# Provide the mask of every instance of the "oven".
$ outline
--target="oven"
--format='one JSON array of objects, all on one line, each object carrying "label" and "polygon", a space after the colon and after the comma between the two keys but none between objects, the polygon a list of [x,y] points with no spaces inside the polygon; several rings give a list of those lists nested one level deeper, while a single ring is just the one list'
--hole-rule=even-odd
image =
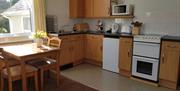
[{"label": "oven", "polygon": [[155,36],[139,35],[134,37],[133,48],[133,52],[132,69],[132,76],[145,79],[150,80],[156,82],[158,81],[159,62],[160,52],[160,42],[161,36]]},{"label": "oven", "polygon": [[148,58],[143,57],[133,56],[132,75],[138,77],[139,77],[150,80],[155,81],[159,80],[157,79],[158,77],[159,61],[158,59],[154,59]]}]

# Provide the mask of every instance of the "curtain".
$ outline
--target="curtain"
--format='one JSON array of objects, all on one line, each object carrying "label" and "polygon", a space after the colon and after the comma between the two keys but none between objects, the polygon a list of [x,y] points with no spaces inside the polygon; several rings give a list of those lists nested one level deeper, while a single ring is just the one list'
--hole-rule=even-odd
[{"label": "curtain", "polygon": [[46,31],[46,24],[45,19],[46,15],[45,10],[45,0],[34,0],[34,11],[35,17],[34,15],[35,21],[35,29],[36,33],[38,31]]}]

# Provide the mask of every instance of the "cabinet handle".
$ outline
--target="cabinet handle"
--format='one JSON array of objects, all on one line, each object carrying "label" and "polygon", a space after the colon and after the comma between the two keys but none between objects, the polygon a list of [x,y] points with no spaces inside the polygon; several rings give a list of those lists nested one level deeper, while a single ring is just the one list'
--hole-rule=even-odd
[{"label": "cabinet handle", "polygon": [[177,46],[173,45],[169,45],[166,47],[173,48],[177,48]]},{"label": "cabinet handle", "polygon": [[130,49],[128,49],[128,57],[130,57]]},{"label": "cabinet handle", "polygon": [[162,64],[164,64],[164,58],[165,56],[163,52],[162,59]]}]

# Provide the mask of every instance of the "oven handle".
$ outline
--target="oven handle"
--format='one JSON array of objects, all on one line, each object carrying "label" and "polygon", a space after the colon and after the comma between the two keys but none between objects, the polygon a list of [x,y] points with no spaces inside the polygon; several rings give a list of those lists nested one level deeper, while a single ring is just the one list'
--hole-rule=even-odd
[{"label": "oven handle", "polygon": [[134,42],[134,45],[141,45],[154,46],[159,46],[160,44],[148,43],[136,42]]}]

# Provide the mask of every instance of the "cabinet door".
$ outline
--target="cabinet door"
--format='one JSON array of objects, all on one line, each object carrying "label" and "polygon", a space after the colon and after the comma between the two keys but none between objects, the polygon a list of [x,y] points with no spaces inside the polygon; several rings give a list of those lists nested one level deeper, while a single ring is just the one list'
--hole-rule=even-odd
[{"label": "cabinet door", "polygon": [[79,38],[76,40],[75,40],[71,43],[73,43],[72,47],[73,45],[73,52],[72,50],[73,56],[73,60],[76,62],[81,61],[84,57],[84,45],[83,36],[81,35],[77,37],[81,37]]},{"label": "cabinet door", "polygon": [[93,17],[93,13],[94,5],[93,4],[94,0],[85,0],[85,17],[89,18]]},{"label": "cabinet door", "polygon": [[93,55],[94,51],[93,53],[94,49],[93,51],[94,46],[93,48],[94,44],[93,46],[93,40],[91,36],[90,35],[86,35],[85,38],[85,58],[88,59],[92,59],[90,60],[94,59],[92,58],[94,54]]},{"label": "cabinet door", "polygon": [[131,70],[132,56],[132,38],[120,38],[120,49],[119,60],[120,58],[119,62],[120,74],[124,75],[125,76],[130,77],[131,75]]},{"label": "cabinet door", "polygon": [[72,43],[70,42],[62,42],[61,50],[60,55],[60,65],[65,65],[71,63],[73,63],[72,56],[72,51],[71,53],[72,49]]},{"label": "cabinet door", "polygon": [[110,0],[94,0],[94,10],[93,8],[94,12],[94,17],[109,17],[110,15]]},{"label": "cabinet door", "polygon": [[160,72],[159,76],[160,80],[160,84],[161,84],[170,88],[172,88],[176,89],[177,82],[178,80],[179,73],[179,69],[180,53],[180,43],[175,42],[163,41],[162,44],[161,57],[160,68]]},{"label": "cabinet door", "polygon": [[83,18],[84,16],[84,10],[85,12],[84,7],[85,7],[84,4],[84,0],[69,0],[69,10],[70,18]]},{"label": "cabinet door", "polygon": [[102,53],[103,49],[102,51],[103,41],[103,36],[94,36],[93,42],[94,40],[93,46],[94,54],[93,58],[95,61],[102,62]]},{"label": "cabinet door", "polygon": [[102,50],[103,40],[103,36],[99,35],[87,35],[86,38],[86,58],[97,62],[102,62]]}]

